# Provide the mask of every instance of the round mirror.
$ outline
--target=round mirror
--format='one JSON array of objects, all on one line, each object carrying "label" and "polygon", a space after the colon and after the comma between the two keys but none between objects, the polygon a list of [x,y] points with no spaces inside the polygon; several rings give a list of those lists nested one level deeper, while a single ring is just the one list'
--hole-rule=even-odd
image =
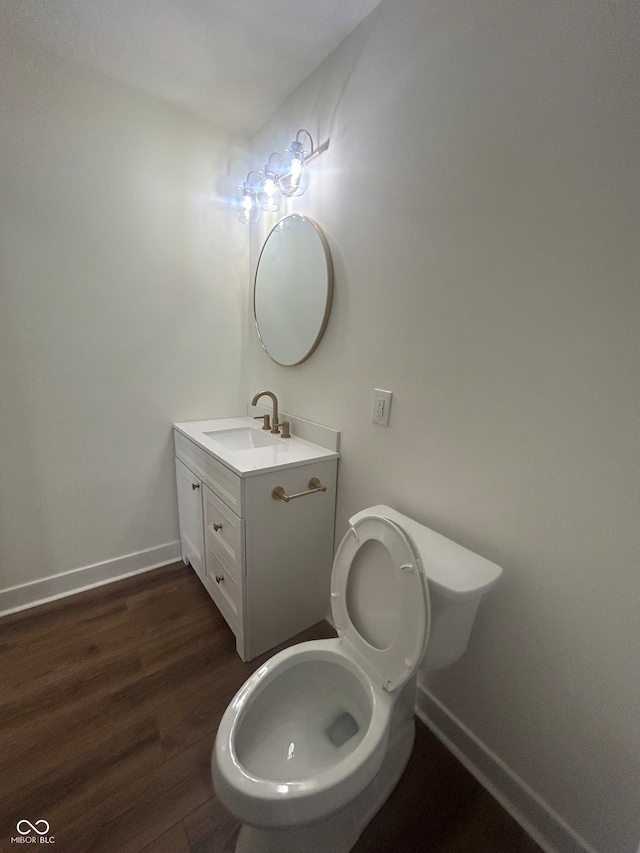
[{"label": "round mirror", "polygon": [[297,215],[290,215],[281,220],[272,230],[264,243],[257,266],[254,288],[254,314],[257,332],[265,352],[278,364],[290,366],[303,362],[317,347],[328,321],[333,291],[333,273],[330,252],[325,238],[319,227],[309,218]]}]

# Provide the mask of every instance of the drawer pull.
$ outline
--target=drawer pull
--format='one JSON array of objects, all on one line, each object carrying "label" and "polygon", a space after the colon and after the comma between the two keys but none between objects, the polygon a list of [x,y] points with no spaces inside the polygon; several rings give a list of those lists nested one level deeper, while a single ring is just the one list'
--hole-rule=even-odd
[{"label": "drawer pull", "polygon": [[213,526],[214,531],[216,531],[216,532],[222,529],[223,525],[218,523],[214,523]]},{"label": "drawer pull", "polygon": [[215,581],[219,584],[224,580],[224,576],[222,575],[216,575],[215,577]]},{"label": "drawer pull", "polygon": [[192,483],[192,490],[195,490],[200,488],[200,483]]},{"label": "drawer pull", "polygon": [[308,490],[290,495],[286,495],[284,488],[281,486],[276,486],[272,491],[272,498],[276,500],[281,500],[288,502],[293,499],[320,492],[326,492],[327,488],[315,477],[310,479],[308,485]]}]

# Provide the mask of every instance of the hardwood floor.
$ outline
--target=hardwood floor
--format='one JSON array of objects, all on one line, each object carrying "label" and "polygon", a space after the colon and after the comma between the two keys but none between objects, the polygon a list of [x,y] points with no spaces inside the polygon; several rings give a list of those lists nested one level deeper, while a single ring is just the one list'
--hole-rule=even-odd
[{"label": "hardwood floor", "polygon": [[[239,826],[214,797],[210,772],[210,755],[221,714],[241,684],[271,653],[244,665],[237,655],[233,636],[192,570],[180,563],[0,619],[0,788],[0,851],[18,850],[12,843],[18,820],[47,820],[59,853],[232,853]],[[540,853],[539,849],[425,728],[420,724],[410,765],[393,794],[360,839],[353,853],[426,853]],[[333,630],[324,622],[291,641],[331,636]]]}]

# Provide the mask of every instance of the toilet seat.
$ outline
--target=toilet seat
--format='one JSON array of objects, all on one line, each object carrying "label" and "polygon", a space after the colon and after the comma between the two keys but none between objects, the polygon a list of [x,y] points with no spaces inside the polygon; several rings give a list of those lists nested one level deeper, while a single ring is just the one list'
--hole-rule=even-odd
[{"label": "toilet seat", "polygon": [[[378,771],[384,759],[394,702],[392,695],[374,685],[338,638],[301,643],[275,654],[247,680],[227,708],[220,723],[212,758],[212,772],[216,793],[221,800],[242,822],[255,827],[290,827],[299,823],[319,820],[338,811],[366,787]],[[323,711],[312,704],[307,710],[304,683],[291,693],[292,681],[287,676],[297,669],[312,667],[319,662],[327,665],[330,675],[325,681],[327,693],[337,690],[359,699],[362,716],[355,714],[360,720],[365,735],[351,750],[351,740],[335,750],[335,761],[298,772],[294,764],[286,773],[261,773],[258,767],[243,759],[242,729],[246,724],[256,732],[255,743],[259,750],[264,743],[277,739],[283,726],[295,725],[299,716],[316,716]],[[288,713],[263,716],[260,712],[251,719],[251,712],[263,691],[276,688],[285,692]],[[330,669],[342,670],[343,679],[331,677]],[[297,739],[293,734],[294,754]],[[307,678],[315,677],[313,668]]]},{"label": "toilet seat", "polygon": [[[341,640],[356,661],[376,684],[390,693],[411,679],[423,657],[429,633],[430,611],[428,593],[419,559],[410,541],[399,526],[387,518],[371,515],[355,520],[340,544],[334,561],[331,584],[331,606],[336,628]],[[358,576],[352,575],[355,560],[362,547],[369,541],[376,541],[386,548],[391,563],[387,567],[393,574],[392,584],[396,594],[396,602],[389,603],[394,619],[393,638],[383,647],[367,640],[363,633],[370,637],[376,633],[375,620],[381,620],[380,612],[369,613],[366,608],[358,609],[358,623],[361,630],[354,624],[350,611],[366,592],[365,586],[372,581],[363,576],[363,562],[358,567]],[[367,560],[363,553],[361,560]]]}]

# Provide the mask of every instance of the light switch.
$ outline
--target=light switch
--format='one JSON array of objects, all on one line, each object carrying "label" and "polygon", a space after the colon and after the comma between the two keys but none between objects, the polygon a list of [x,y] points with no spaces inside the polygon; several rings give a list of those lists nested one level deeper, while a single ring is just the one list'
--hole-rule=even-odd
[{"label": "light switch", "polygon": [[372,422],[378,424],[385,426],[389,426],[390,411],[392,396],[392,392],[380,389],[374,389],[374,399],[372,417]]}]

